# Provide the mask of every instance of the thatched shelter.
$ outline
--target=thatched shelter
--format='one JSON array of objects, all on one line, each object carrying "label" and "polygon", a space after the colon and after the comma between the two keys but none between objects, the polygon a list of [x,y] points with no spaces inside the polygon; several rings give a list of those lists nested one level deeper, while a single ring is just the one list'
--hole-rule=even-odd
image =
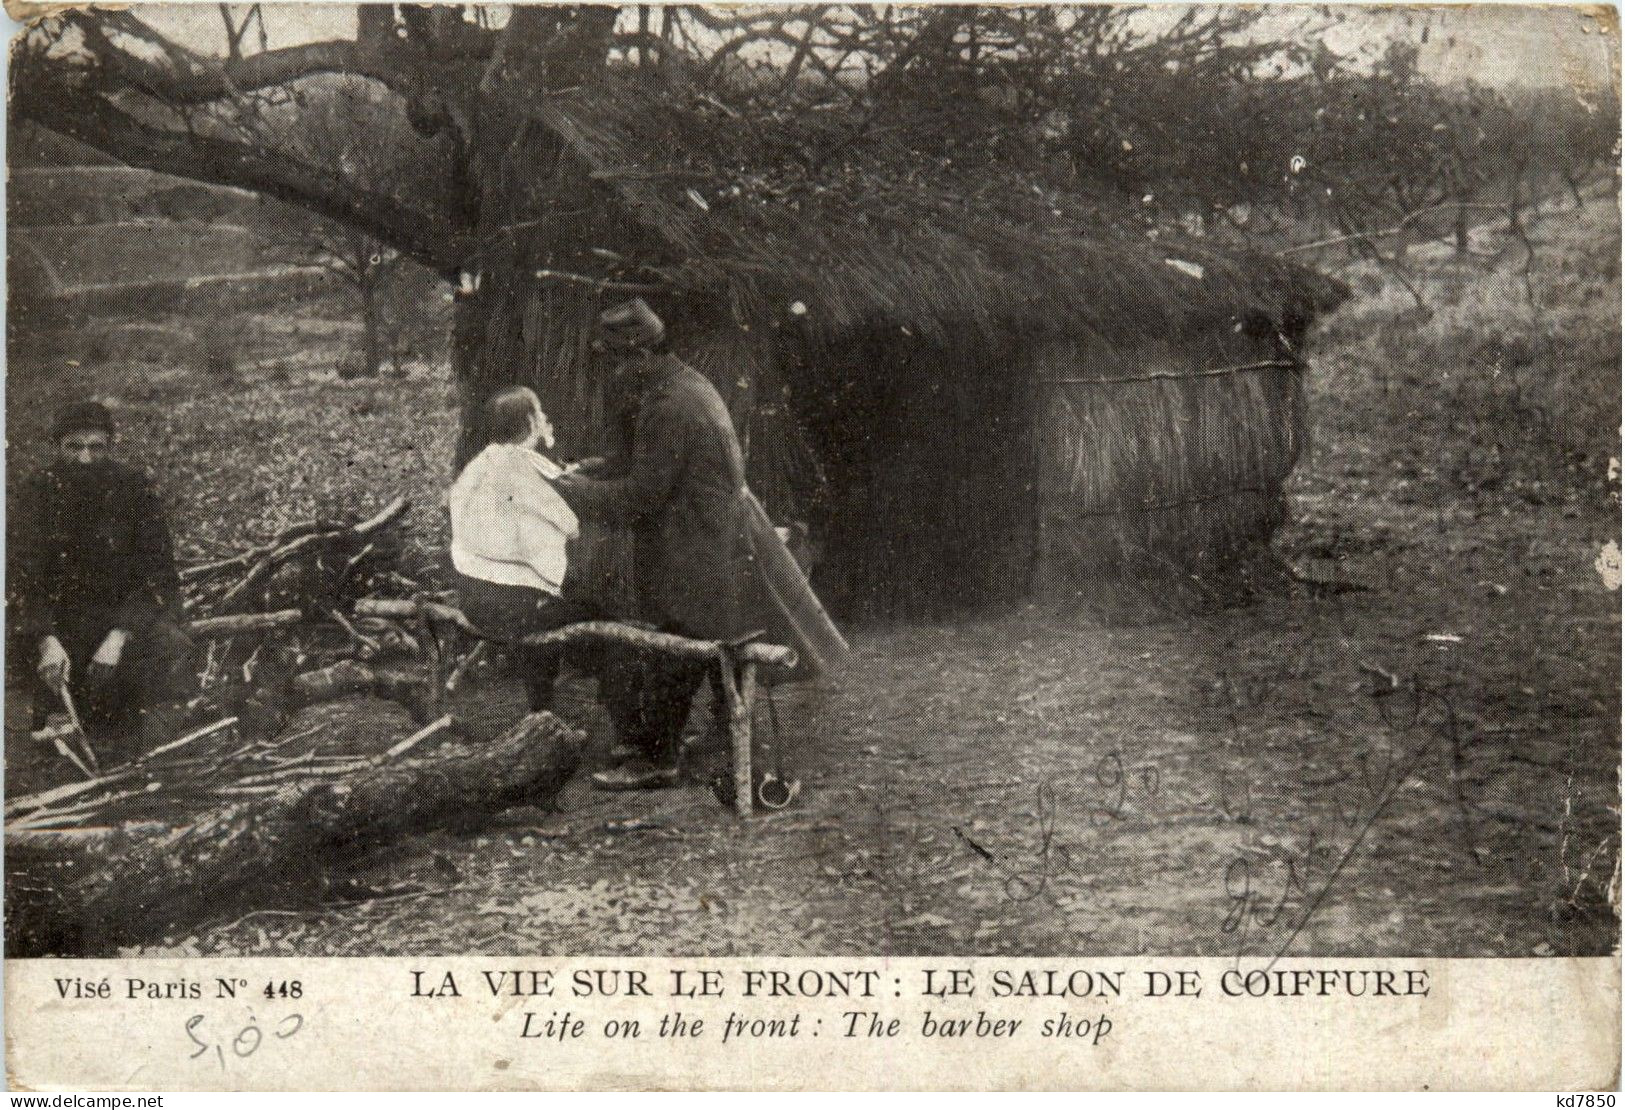
[{"label": "thatched shelter", "polygon": [[483,309],[463,313],[465,410],[516,377],[538,386],[570,452],[601,448],[609,422],[586,329],[601,304],[638,290],[669,320],[679,353],[710,375],[729,401],[748,453],[752,483],[777,519],[807,519],[823,545],[820,589],[846,615],[917,614],[1089,585],[1109,575],[1155,568],[1198,579],[1267,537],[1282,517],[1282,486],[1304,448],[1303,341],[1312,319],[1341,299],[1339,285],[1295,265],[1157,237],[1096,196],[943,144],[914,148],[905,122],[876,137],[806,112],[746,120],[714,98],[618,79],[541,100],[519,121],[498,162],[482,167],[484,243],[463,288]]}]

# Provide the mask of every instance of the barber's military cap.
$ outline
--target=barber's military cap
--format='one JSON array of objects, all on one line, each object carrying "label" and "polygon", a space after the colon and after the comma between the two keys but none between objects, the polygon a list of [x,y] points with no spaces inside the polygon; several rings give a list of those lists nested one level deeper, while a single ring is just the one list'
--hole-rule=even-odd
[{"label": "barber's military cap", "polygon": [[82,401],[68,404],[59,409],[52,430],[53,439],[59,440],[72,433],[88,431],[102,431],[110,437],[114,434],[114,422],[110,411],[102,404],[92,401]]},{"label": "barber's military cap", "polygon": [[635,298],[622,304],[605,310],[598,317],[599,337],[606,348],[621,351],[651,348],[658,344],[665,335],[665,326],[659,317],[642,298]]}]

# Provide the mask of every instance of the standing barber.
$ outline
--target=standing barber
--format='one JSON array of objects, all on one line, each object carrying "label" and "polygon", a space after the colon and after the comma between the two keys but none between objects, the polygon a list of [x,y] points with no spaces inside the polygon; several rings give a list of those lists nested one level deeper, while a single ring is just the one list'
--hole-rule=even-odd
[{"label": "standing barber", "polygon": [[[665,325],[644,301],[636,299],[600,315],[599,343],[620,360],[615,379],[638,396],[630,461],[623,476],[610,479],[565,475],[556,486],[580,516],[631,526],[633,534],[633,575],[639,618],[663,630],[698,639],[726,641],[754,632],[796,648],[804,663],[804,677],[844,660],[847,648],[746,485],[742,451],[726,405],[709,379],[664,350]],[[645,789],[677,784],[680,736],[693,696],[711,664],[648,658],[633,678],[606,679],[605,698],[623,749],[637,753],[617,767],[592,777],[602,789]]]}]

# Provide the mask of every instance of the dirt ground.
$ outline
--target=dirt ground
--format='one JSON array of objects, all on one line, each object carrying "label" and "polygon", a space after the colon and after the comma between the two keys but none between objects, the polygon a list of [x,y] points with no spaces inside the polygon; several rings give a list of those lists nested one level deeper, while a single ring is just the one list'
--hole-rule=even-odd
[{"label": "dirt ground", "polygon": [[[344,955],[434,953],[833,954],[1564,955],[1613,952],[1618,944],[1620,600],[1593,564],[1619,533],[1618,486],[1604,455],[1495,407],[1501,400],[1440,387],[1433,358],[1376,359],[1359,302],[1322,335],[1310,384],[1316,446],[1291,484],[1295,518],[1275,543],[1303,580],[1245,605],[1109,628],[1073,611],[1042,606],[948,623],[853,628],[859,666],[840,689],[783,691],[774,696],[786,767],[803,782],[797,805],[741,824],[701,784],[649,795],[598,795],[578,779],[549,811],[519,808],[481,832],[417,837],[372,860],[355,880],[376,897],[211,921],[148,952]],[[496,730],[521,712],[517,685],[490,675],[458,697],[475,729]],[[602,762],[608,739],[584,682],[569,681],[565,714],[592,728],[591,763]],[[431,383],[407,383],[414,419],[451,420]],[[1597,318],[1618,354],[1618,222],[1612,224],[1614,315]],[[371,398],[359,417],[400,439],[388,403]],[[274,394],[295,415],[323,395],[296,383]],[[7,789],[36,785],[37,763],[8,758]],[[255,413],[273,437],[297,437],[268,407]],[[17,701],[8,699],[8,755],[17,751]],[[209,436],[230,438],[230,425],[203,423]]]}]

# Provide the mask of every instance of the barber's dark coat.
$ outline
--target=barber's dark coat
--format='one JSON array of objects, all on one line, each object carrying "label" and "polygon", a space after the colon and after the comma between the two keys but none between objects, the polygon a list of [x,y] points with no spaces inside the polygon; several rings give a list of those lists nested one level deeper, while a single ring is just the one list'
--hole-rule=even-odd
[{"label": "barber's dark coat", "polygon": [[629,525],[633,534],[635,588],[640,618],[701,639],[727,640],[758,630],[769,641],[795,647],[803,663],[794,677],[807,677],[845,664],[849,651],[756,499],[746,487],[742,454],[729,412],[714,386],[701,374],[670,355],[652,355],[639,405],[627,474],[615,479],[573,478],[560,489],[580,516]]}]

